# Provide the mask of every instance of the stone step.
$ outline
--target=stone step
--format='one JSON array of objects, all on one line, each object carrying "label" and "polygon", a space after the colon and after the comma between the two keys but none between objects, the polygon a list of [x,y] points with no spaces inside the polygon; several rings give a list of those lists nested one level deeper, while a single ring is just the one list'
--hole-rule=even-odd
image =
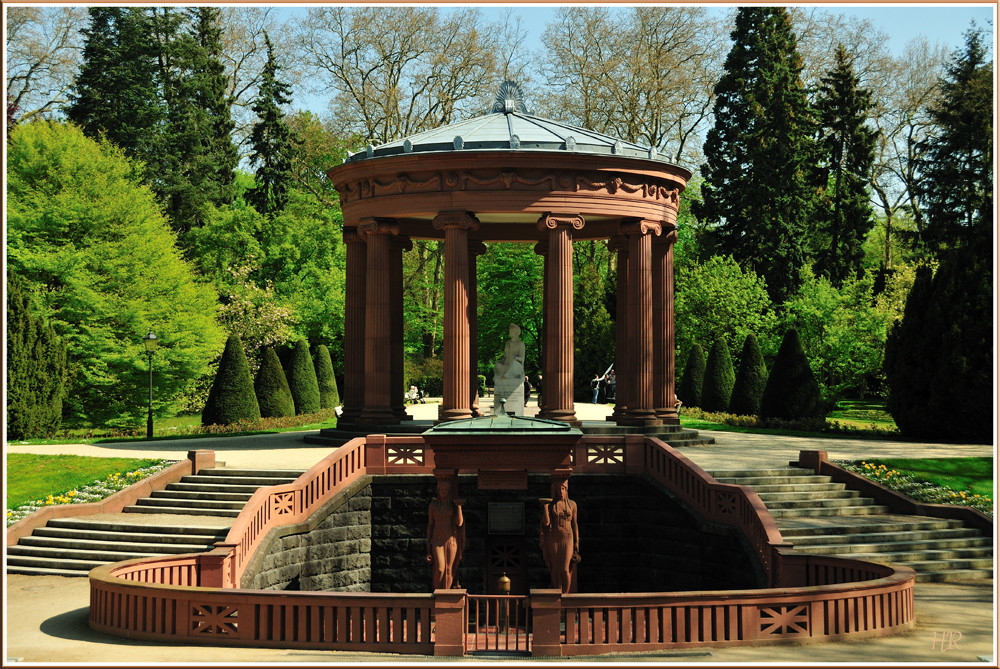
[{"label": "stone step", "polygon": [[769,510],[795,509],[828,508],[862,506],[873,504],[874,500],[869,498],[844,496],[846,497],[796,498],[769,501],[762,499]]},{"label": "stone step", "polygon": [[804,477],[830,480],[827,476],[816,475],[812,469],[792,467],[783,467],[781,468],[743,469],[721,469],[709,470],[708,473],[718,480],[725,478],[763,478],[778,477],[782,478],[793,477]]},{"label": "stone step", "polygon": [[813,490],[809,489],[795,491],[775,492],[761,492],[758,488],[754,488],[760,498],[765,504],[769,506],[773,503],[799,500],[803,501],[810,500],[839,499],[854,499],[860,497],[860,492],[851,490]]},{"label": "stone step", "polygon": [[[970,536],[980,534],[976,530],[964,527],[960,521],[954,520],[924,518],[923,520],[903,521],[874,520],[870,523],[857,524],[794,526],[794,519],[783,519],[778,525],[783,537],[793,539],[797,537],[822,536],[839,536],[853,534],[878,533],[892,533],[912,531],[931,532],[946,530],[963,532],[960,536]],[[844,541],[851,541],[848,537],[843,537]]]},{"label": "stone step", "polygon": [[[781,530],[782,537],[796,545],[806,547],[844,545],[863,543],[868,544],[889,543],[897,541],[926,541],[941,542],[970,539],[982,541],[984,545],[991,545],[990,541],[971,528],[956,528],[933,530],[896,530],[880,531],[887,529],[878,524],[873,524],[870,532],[848,532],[841,534],[803,535],[794,535]],[[848,529],[870,529],[852,527]]]},{"label": "stone step", "polygon": [[244,504],[251,498],[253,493],[238,493],[226,491],[204,492],[206,491],[193,491],[170,489],[152,491],[151,497],[156,498],[184,499],[209,501],[241,502]]},{"label": "stone step", "polygon": [[48,520],[45,529],[54,528],[73,530],[138,533],[146,534],[197,536],[214,537],[225,536],[231,524],[221,523],[214,525],[159,525],[137,524],[124,517],[119,521],[98,521],[79,518],[64,518]]},{"label": "stone step", "polygon": [[183,481],[168,484],[164,490],[172,490],[192,492],[225,492],[245,494],[249,493],[251,495],[262,486],[254,485],[221,484],[215,481],[203,483],[191,483]]},{"label": "stone step", "polygon": [[790,475],[775,475],[765,476],[713,476],[718,482],[740,485],[746,485],[755,488],[760,485],[794,484],[799,485],[805,485],[815,483],[829,483],[830,479],[826,476]]},{"label": "stone step", "polygon": [[944,569],[933,571],[921,571],[916,574],[916,582],[960,582],[973,580],[992,579],[994,575],[993,569],[965,569],[953,570]]},{"label": "stone step", "polygon": [[9,556],[7,562],[7,573],[19,573],[13,568],[28,567],[47,569],[55,569],[69,571],[79,575],[86,575],[91,569],[109,563],[101,560],[79,559],[58,559],[27,556]]},{"label": "stone step", "polygon": [[901,563],[912,568],[919,573],[926,572],[935,572],[959,570],[988,570],[992,571],[993,563],[993,558],[971,558],[963,559],[914,561],[906,562]]},{"label": "stone step", "polygon": [[760,495],[767,493],[775,493],[805,491],[843,491],[847,487],[842,483],[826,482],[818,481],[816,482],[755,485],[751,487]]},{"label": "stone step", "polygon": [[[880,562],[891,562],[909,564],[924,561],[984,560],[989,564],[985,566],[992,566],[992,549],[988,547],[972,548],[959,548],[951,550],[936,547],[925,550],[907,550],[877,549],[873,552],[851,553],[850,558],[861,559]],[[901,544],[898,548],[905,548]]]},{"label": "stone step", "polygon": [[112,539],[80,538],[37,536],[33,535],[20,539],[16,547],[47,548],[57,550],[84,550],[105,551],[112,550],[135,553],[158,554],[178,554],[204,551],[213,547],[213,543],[179,543],[143,542],[133,537],[119,535]]},{"label": "stone step", "polygon": [[140,505],[136,505],[126,506],[121,512],[126,513],[159,514],[191,515],[206,516],[215,516],[227,518],[234,518],[238,516],[242,508],[238,509],[202,508],[191,508],[184,506],[162,506]]},{"label": "stone step", "polygon": [[[60,549],[56,550],[49,548],[26,546],[18,545],[8,547],[8,564],[12,558],[36,558],[71,562],[75,561],[82,562],[95,562],[102,564],[117,562],[130,559],[150,557],[149,553],[139,552],[132,552],[124,550],[92,550]],[[198,551],[203,551],[205,547],[200,547]]]},{"label": "stone step", "polygon": [[986,538],[980,537],[973,537],[950,539],[915,540],[911,541],[901,535],[895,541],[843,544],[810,544],[794,543],[796,549],[808,552],[817,552],[821,550],[824,554],[844,554],[871,553],[885,554],[899,552],[912,552],[934,550],[957,549],[966,549],[992,551],[992,547]]},{"label": "stone step", "polygon": [[294,478],[258,476],[252,477],[238,477],[206,476],[201,473],[186,476],[181,479],[181,483],[188,483],[219,486],[230,485],[265,487],[278,485],[282,485],[293,482]]},{"label": "stone step", "polygon": [[51,567],[20,565],[14,565],[8,564],[6,571],[9,574],[34,575],[50,575],[68,577],[83,577],[88,575],[89,570],[75,570]]},{"label": "stone step", "polygon": [[884,514],[888,512],[888,507],[879,505],[864,505],[862,506],[848,506],[821,508],[822,507],[769,509],[774,519],[782,518],[823,517],[830,516],[851,516]]},{"label": "stone step", "polygon": [[292,482],[304,474],[306,470],[264,469],[245,469],[214,468],[199,470],[195,476],[202,477],[216,477],[226,479],[239,479],[243,480],[248,479],[254,480],[259,479],[279,479],[284,483],[288,483]]},{"label": "stone step", "polygon": [[140,506],[173,507],[178,507],[182,506],[194,509],[212,509],[241,510],[245,505],[245,501],[239,500],[235,501],[215,500],[189,499],[166,498],[160,497],[146,497],[137,500],[136,505]]}]

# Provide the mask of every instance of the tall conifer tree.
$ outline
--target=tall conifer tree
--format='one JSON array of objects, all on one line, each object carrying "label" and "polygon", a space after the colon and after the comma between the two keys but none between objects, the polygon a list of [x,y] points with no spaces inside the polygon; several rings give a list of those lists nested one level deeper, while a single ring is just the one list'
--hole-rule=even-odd
[{"label": "tall conifer tree", "polygon": [[941,85],[941,96],[930,108],[931,117],[936,128],[920,146],[921,152],[918,164],[920,175],[919,192],[928,222],[920,237],[936,252],[959,246],[975,246],[986,249],[990,245],[993,223],[992,197],[993,187],[993,67],[988,57],[981,30],[971,29],[965,33],[966,42],[962,50],[956,51],[946,69],[946,76]]},{"label": "tall conifer tree", "polygon": [[835,66],[821,81],[817,107],[820,125],[820,138],[827,192],[817,216],[819,229],[816,238],[817,273],[825,276],[838,288],[845,280],[862,272],[863,244],[874,223],[868,185],[875,154],[876,131],[866,125],[868,114],[873,106],[869,91],[860,87],[845,48],[841,43],[835,52]]},{"label": "tall conifer tree", "polygon": [[282,212],[288,201],[291,182],[293,178],[292,167],[295,139],[294,134],[287,123],[281,106],[290,103],[291,88],[276,77],[279,67],[274,56],[273,46],[265,31],[267,57],[257,98],[252,108],[259,120],[253,127],[250,138],[252,149],[250,161],[256,168],[256,186],[245,194],[246,201],[263,215],[272,217]]},{"label": "tall conifer tree", "polygon": [[765,277],[771,299],[780,303],[798,287],[798,268],[806,259],[807,224],[816,202],[815,167],[816,159],[815,120],[800,75],[803,66],[787,11],[781,7],[743,7],[738,10],[732,35],[734,44],[727,57],[724,74],[715,87],[714,127],[709,131],[704,148],[707,161],[702,170],[705,180],[702,190],[704,202],[695,208],[695,213],[713,227],[712,240],[718,254],[731,254],[742,265]]}]

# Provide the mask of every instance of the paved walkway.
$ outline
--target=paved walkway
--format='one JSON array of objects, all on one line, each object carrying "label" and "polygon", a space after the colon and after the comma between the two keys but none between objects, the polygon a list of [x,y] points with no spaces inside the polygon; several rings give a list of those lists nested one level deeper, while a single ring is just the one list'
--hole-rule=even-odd
[{"label": "paved walkway", "polygon": [[[235,663],[383,663],[438,662],[437,658],[321,651],[161,645],[112,637],[91,631],[87,625],[89,587],[86,578],[8,575],[5,584],[4,664],[24,662],[52,665],[82,663],[160,664]],[[672,666],[703,663],[787,663],[797,666],[805,664],[935,663],[984,662],[986,666],[996,666],[995,588],[993,579],[957,584],[918,583],[915,590],[917,627],[907,634],[879,639],[797,645],[699,649],[634,655],[617,654],[584,660],[588,662],[668,663]],[[929,457],[983,456],[995,454],[993,445],[950,445],[844,439],[822,439],[702,432],[717,439],[714,445],[685,447],[682,452],[705,470],[785,466],[805,449],[826,450],[832,459],[886,456]],[[184,459],[188,450],[211,449],[227,467],[308,469],[330,451],[327,447],[303,444],[301,432],[241,437],[83,445],[22,446],[8,443],[8,452]],[[603,420],[611,411],[610,406],[577,403],[576,412],[581,420]],[[432,397],[428,403],[407,407],[415,419],[436,419],[438,404]],[[525,412],[531,416],[538,410],[532,401]],[[462,662],[476,664],[477,659],[469,656]],[[496,658],[479,658],[478,662],[496,662]]]}]

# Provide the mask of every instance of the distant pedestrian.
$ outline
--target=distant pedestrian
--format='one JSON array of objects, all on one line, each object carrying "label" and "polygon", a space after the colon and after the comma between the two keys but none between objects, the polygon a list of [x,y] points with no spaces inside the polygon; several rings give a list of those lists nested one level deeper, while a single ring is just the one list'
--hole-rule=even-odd
[{"label": "distant pedestrian", "polygon": [[612,401],[616,401],[616,375],[614,370],[611,370],[608,375],[608,381],[609,391],[607,399]]},{"label": "distant pedestrian", "polygon": [[524,387],[524,405],[527,406],[530,395],[531,386],[529,381],[529,377],[525,374]]},{"label": "distant pedestrian", "polygon": [[591,383],[593,395],[592,403],[596,404],[597,402],[601,384],[603,377],[599,373],[595,373],[595,376]]}]

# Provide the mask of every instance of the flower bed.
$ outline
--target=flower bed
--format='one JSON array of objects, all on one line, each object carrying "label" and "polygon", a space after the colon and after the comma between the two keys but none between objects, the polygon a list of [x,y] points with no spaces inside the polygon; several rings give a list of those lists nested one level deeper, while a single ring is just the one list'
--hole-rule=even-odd
[{"label": "flower bed", "polygon": [[945,504],[968,506],[993,517],[993,500],[986,496],[958,491],[930,482],[919,479],[903,471],[890,468],[883,464],[877,464],[864,461],[843,461],[836,463],[841,467],[924,503]]},{"label": "flower bed", "polygon": [[172,465],[176,461],[156,460],[152,465],[132,471],[115,473],[108,476],[103,480],[96,480],[92,483],[77,489],[53,495],[48,495],[45,499],[28,502],[13,509],[7,509],[6,522],[8,527],[18,521],[43,507],[61,504],[86,503],[99,501],[144,479]]}]

